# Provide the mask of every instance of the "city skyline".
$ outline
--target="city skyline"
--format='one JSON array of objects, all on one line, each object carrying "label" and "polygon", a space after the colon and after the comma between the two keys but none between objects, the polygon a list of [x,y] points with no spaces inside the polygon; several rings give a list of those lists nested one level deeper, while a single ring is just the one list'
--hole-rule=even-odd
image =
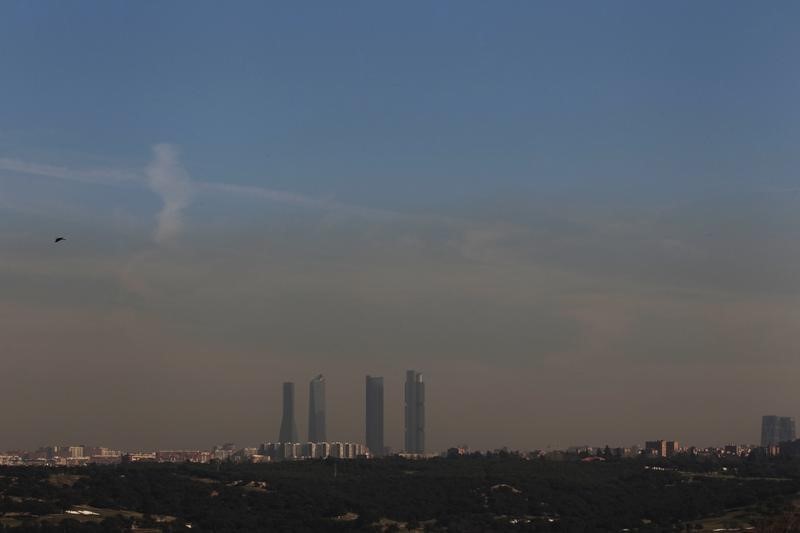
[{"label": "city skyline", "polygon": [[[702,446],[717,446],[721,448],[732,443],[747,445],[764,445],[765,435],[771,432],[779,436],[771,442],[776,444],[794,435],[794,417],[767,415],[759,417],[760,424],[758,431],[750,438],[739,439],[722,436],[718,436],[704,442]],[[393,427],[389,427],[390,441],[384,445],[394,453],[404,452],[409,444],[406,428],[408,415],[406,389],[410,373],[421,380],[423,373],[410,370],[406,370],[402,380],[396,379],[394,394],[397,409],[389,409],[390,412],[402,410],[402,415],[395,418]],[[297,422],[297,409],[303,410],[303,406],[297,407],[294,382],[283,382],[280,389],[281,401],[267,404],[280,405],[279,432],[290,431],[290,435],[297,435],[296,439],[287,441],[296,443],[315,442],[309,439],[303,439],[299,435],[307,435],[311,424],[299,429]],[[369,448],[366,429],[367,414],[362,407],[363,414],[360,435],[347,428],[337,432],[335,438],[321,440],[331,442],[360,442]],[[562,449],[575,448],[578,443],[592,442],[590,438],[578,438],[571,441],[561,441],[558,445],[538,446],[534,444],[517,448],[523,450],[546,449]],[[650,431],[641,440],[626,440],[618,437],[602,442],[606,445],[621,447],[630,446],[632,442],[645,442],[645,438],[666,433],[662,430]],[[255,443],[263,441],[264,435],[252,430],[257,424],[246,428],[235,428],[234,433],[240,435],[245,434],[250,436],[239,440]],[[457,436],[451,438],[442,437],[441,432],[435,449],[437,453],[457,443],[468,443],[467,439]],[[103,440],[112,447],[134,450],[157,449],[156,445],[144,446],[138,445],[126,448],[122,442],[111,437]],[[509,447],[500,435],[498,440],[488,444],[478,443],[475,449],[491,450]],[[175,445],[160,446],[163,449],[195,449],[196,441],[181,440]],[[351,411],[357,410],[355,405],[347,405],[342,412],[334,412],[337,418],[352,421]],[[374,377],[366,375],[366,384],[362,380],[363,394],[368,394],[370,387],[370,379],[381,381],[380,391],[383,392],[383,377]],[[311,395],[312,385],[317,381],[325,383],[325,379],[322,374],[317,374],[309,383],[309,409],[311,405]],[[68,439],[54,438],[55,442],[61,441],[82,442],[86,439]],[[766,429],[767,419],[774,419],[774,427],[771,431]],[[26,446],[7,446],[6,449],[24,449]],[[361,396],[361,404],[365,405],[366,396]],[[283,442],[283,438],[280,434],[275,442]],[[665,432],[682,434],[679,430]],[[556,439],[544,439],[552,442]],[[216,437],[211,442],[220,440]]]},{"label": "city skyline", "polygon": [[86,440],[118,447],[184,447],[278,439],[282,415],[282,382],[295,382],[292,434],[308,437],[308,380],[324,374],[326,437],[355,442],[365,439],[364,375],[384,376],[384,445],[404,449],[404,371],[424,369],[427,386],[425,450],[467,443],[476,448],[548,449],[589,442],[621,445],[661,438],[720,445],[758,440],[762,415],[792,416],[800,402],[795,376],[800,375],[800,195],[796,170],[800,164],[800,71],[794,68],[800,37],[795,27],[800,3],[680,2],[658,4],[422,2],[335,5],[313,0],[306,7],[259,2],[65,2],[8,0],[0,5],[0,67],[0,332],[4,381],[0,391],[0,448],[31,447],[43,442]]},{"label": "city skyline", "polygon": [[[607,443],[603,445],[573,445],[565,448],[529,449],[510,449],[504,446],[486,449],[472,448],[466,443],[431,452],[420,449],[424,442],[411,443],[407,430],[405,448],[417,448],[395,450],[382,446],[382,408],[383,378],[366,375],[365,384],[366,429],[364,441],[349,441],[345,439],[270,441],[238,447],[230,442],[205,450],[197,448],[154,448],[149,450],[123,447],[115,449],[104,446],[77,444],[40,446],[35,449],[0,450],[0,462],[12,460],[30,461],[33,465],[56,458],[94,462],[101,463],[119,462],[122,456],[141,456],[137,460],[156,460],[162,462],[203,462],[232,459],[235,454],[240,462],[263,452],[273,460],[301,458],[308,459],[332,457],[355,458],[367,454],[372,458],[398,454],[410,458],[428,458],[438,456],[462,455],[474,451],[479,453],[503,450],[524,454],[536,453],[545,456],[552,453],[603,455],[611,454],[619,458],[642,456],[672,457],[677,454],[690,453],[736,455],[748,454],[754,451],[772,457],[785,453],[795,455],[800,449],[800,439],[796,439],[794,417],[761,416],[761,443],[730,441],[723,446],[688,444],[663,439],[612,447]],[[406,379],[412,406],[418,405],[419,395],[414,388],[422,383],[422,374],[415,371],[406,371]],[[292,383],[284,382],[284,398],[292,400]],[[408,415],[410,406],[406,400],[404,409]],[[320,382],[321,374],[310,382]],[[422,393],[424,410],[424,387]],[[424,420],[421,425],[424,433]]]},{"label": "city skyline", "polygon": [[[389,389],[389,396],[394,396],[395,409],[389,408],[388,414],[397,413],[387,431],[390,436],[385,445],[395,453],[404,451],[406,447],[406,387],[409,372],[413,372],[421,378],[421,374],[414,371],[404,371],[402,380],[395,377],[395,385]],[[294,420],[294,431],[298,438],[290,442],[302,443],[309,441],[299,436],[308,434],[309,426],[299,427],[297,423],[297,410],[302,411],[306,406],[297,404],[294,382],[283,382],[278,390],[280,398],[277,402],[267,401],[268,405],[279,407],[280,415],[275,420],[280,433],[285,430],[284,420]],[[774,429],[775,433],[784,436],[792,434],[794,417],[763,415],[758,418],[760,425],[752,424],[751,436],[738,439],[727,435],[731,433],[723,429],[721,434],[706,441],[700,441],[702,445],[723,447],[732,443],[756,445],[764,441],[766,418],[775,418],[776,424],[780,421],[792,421],[789,425],[782,424],[783,430]],[[593,442],[597,445],[628,446],[636,442],[645,442],[648,437],[667,434],[684,435],[680,429],[666,431],[657,429],[643,433],[642,439],[627,439],[615,436],[606,440],[594,441],[590,438],[580,437],[573,440],[562,440],[555,444],[556,439],[547,438],[541,439],[552,443],[545,446],[534,444],[518,447],[522,450],[575,448],[578,443]],[[361,403],[363,416],[355,418],[361,419],[359,432],[344,424],[339,423],[333,439],[326,439],[332,442],[361,442],[367,446],[365,400],[369,385],[361,381]],[[195,449],[198,440],[179,439],[166,444],[136,445],[126,448],[125,443],[111,436],[102,440],[112,448],[141,449]],[[255,443],[262,442],[271,432],[264,434],[259,430],[264,426],[259,422],[253,425],[232,428],[232,434],[240,437],[232,440]],[[439,430],[436,446],[431,448],[439,452],[457,443],[469,443],[468,439],[458,435],[445,436]],[[352,412],[357,410],[358,401],[351,395],[347,396],[356,402],[332,413],[337,420],[353,422]],[[474,443],[474,448],[488,450],[509,447],[501,433],[496,441],[485,440]],[[55,437],[52,442],[85,442],[83,438],[67,438]],[[346,385],[337,381],[343,388],[334,388],[334,392],[353,392]],[[209,445],[220,440],[218,435],[206,442]],[[12,446],[5,449],[26,449],[24,445]],[[318,374],[308,382],[312,383],[323,374]],[[279,399],[274,394],[270,394],[270,400]],[[287,398],[291,399],[288,406],[283,402]],[[275,442],[282,442],[280,434]],[[681,442],[685,442],[687,438],[681,437]],[[383,376],[372,378],[383,380]]]},{"label": "city skyline", "polygon": [[[762,419],[761,444],[745,443],[729,443],[723,446],[682,445],[679,441],[661,439],[628,446],[590,445],[570,446],[563,449],[510,449],[506,447],[482,450],[471,448],[466,444],[432,452],[401,450],[394,451],[376,444],[371,447],[363,442],[351,442],[344,440],[267,441],[260,444],[240,447],[230,442],[215,446],[209,450],[195,449],[158,449],[152,450],[114,449],[103,446],[80,444],[41,446],[33,450],[0,450],[0,464],[20,464],[41,465],[42,461],[63,460],[60,464],[81,464],[94,463],[107,464],[123,461],[153,460],[159,462],[208,462],[212,460],[231,460],[250,462],[299,459],[323,459],[328,457],[353,459],[362,457],[379,458],[385,455],[397,455],[414,459],[422,459],[440,456],[464,455],[474,452],[485,453],[502,451],[524,455],[555,458],[559,455],[612,456],[617,458],[652,457],[668,458],[680,454],[744,456],[754,452],[764,457],[773,457],[784,454],[795,456],[798,452],[800,443],[794,432],[794,418],[764,415]],[[382,377],[366,377],[366,408],[380,415],[380,401],[382,390]],[[407,383],[421,384],[421,374],[414,371],[406,371]],[[366,442],[375,441],[381,432],[371,432],[368,424]],[[410,448],[419,444],[406,444]]]}]

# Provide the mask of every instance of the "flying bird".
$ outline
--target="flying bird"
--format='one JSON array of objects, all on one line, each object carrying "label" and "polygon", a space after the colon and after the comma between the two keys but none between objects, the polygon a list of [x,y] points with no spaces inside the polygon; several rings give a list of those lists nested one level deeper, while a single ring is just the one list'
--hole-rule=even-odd
[{"label": "flying bird", "polygon": [[58,243],[62,241],[67,240],[63,237],[57,237],[54,242],[54,243]]}]

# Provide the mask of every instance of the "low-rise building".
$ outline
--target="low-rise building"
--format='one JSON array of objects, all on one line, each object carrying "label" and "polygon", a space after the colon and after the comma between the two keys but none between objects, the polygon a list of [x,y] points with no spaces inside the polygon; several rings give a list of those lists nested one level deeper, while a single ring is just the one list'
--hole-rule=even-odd
[{"label": "low-rise building", "polygon": [[156,452],[155,451],[156,461],[159,462],[180,463],[184,462],[201,463],[209,463],[212,456],[211,452],[196,450],[161,450]]}]

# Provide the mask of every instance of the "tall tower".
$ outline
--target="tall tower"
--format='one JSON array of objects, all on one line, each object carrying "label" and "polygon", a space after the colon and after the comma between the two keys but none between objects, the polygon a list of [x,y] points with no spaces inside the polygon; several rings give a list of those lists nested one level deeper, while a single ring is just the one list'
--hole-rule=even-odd
[{"label": "tall tower", "polygon": [[279,438],[279,442],[288,443],[295,443],[299,440],[294,415],[294,383],[286,382],[283,385],[283,412]]},{"label": "tall tower", "polygon": [[384,400],[383,377],[373,377],[366,375],[366,417],[365,442],[367,447],[373,456],[382,456],[384,453]]},{"label": "tall tower", "polygon": [[425,445],[425,390],[422,378],[422,374],[410,369],[406,374],[405,391],[405,452],[410,453],[424,453]]},{"label": "tall tower", "polygon": [[761,446],[764,447],[774,444],[778,444],[779,440],[778,429],[778,417],[774,415],[766,415],[762,417],[761,438]]},{"label": "tall tower", "polygon": [[789,442],[794,441],[796,437],[795,426],[795,421],[793,417],[780,417],[778,420],[778,432],[779,442]]},{"label": "tall tower", "polygon": [[327,442],[326,426],[325,378],[320,374],[310,381],[309,388],[309,408],[308,431],[308,442]]},{"label": "tall tower", "polygon": [[762,417],[761,444],[764,447],[781,443],[795,440],[796,436],[795,431],[795,421],[793,417],[781,417],[773,415],[766,415]]}]

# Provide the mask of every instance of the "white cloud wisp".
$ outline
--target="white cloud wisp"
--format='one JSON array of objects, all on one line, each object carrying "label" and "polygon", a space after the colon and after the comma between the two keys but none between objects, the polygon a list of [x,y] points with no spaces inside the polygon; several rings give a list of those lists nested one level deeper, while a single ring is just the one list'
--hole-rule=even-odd
[{"label": "white cloud wisp", "polygon": [[193,193],[193,185],[187,172],[180,163],[176,149],[170,145],[161,143],[153,147],[155,157],[146,170],[149,186],[162,200],[163,206],[158,216],[154,240],[159,244],[165,244],[178,236],[183,226],[183,211],[189,206]]}]

